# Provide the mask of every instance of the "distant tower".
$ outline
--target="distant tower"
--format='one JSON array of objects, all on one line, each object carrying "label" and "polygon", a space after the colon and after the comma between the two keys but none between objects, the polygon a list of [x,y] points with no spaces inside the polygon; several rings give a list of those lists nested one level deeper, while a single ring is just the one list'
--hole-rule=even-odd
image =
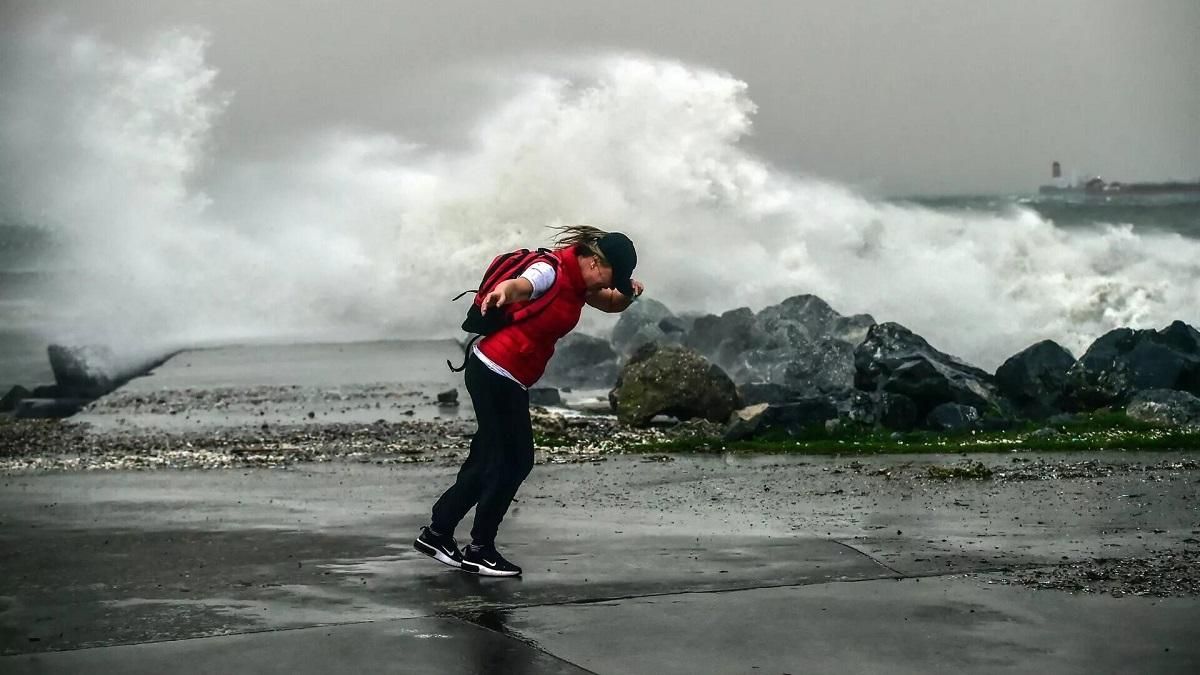
[{"label": "distant tower", "polygon": [[1052,161],[1052,178],[1056,179],[1061,178],[1061,164],[1057,161]]}]

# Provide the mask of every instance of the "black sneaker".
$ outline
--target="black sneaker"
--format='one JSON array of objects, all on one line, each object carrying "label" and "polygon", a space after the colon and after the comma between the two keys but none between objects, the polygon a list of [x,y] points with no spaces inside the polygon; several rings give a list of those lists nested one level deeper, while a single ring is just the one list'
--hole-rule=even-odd
[{"label": "black sneaker", "polygon": [[463,553],[461,568],[465,571],[488,576],[519,576],[522,572],[521,568],[506,560],[496,549],[493,545],[483,546],[472,544],[467,546]]},{"label": "black sneaker", "polygon": [[450,536],[436,534],[427,527],[422,527],[422,532],[414,542],[413,545],[416,550],[442,563],[452,567],[459,568],[463,560],[463,555],[458,548],[455,539]]}]

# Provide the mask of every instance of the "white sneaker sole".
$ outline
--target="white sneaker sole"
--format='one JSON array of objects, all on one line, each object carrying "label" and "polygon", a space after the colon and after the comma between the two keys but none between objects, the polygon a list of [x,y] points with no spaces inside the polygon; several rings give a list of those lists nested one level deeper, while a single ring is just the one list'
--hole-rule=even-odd
[{"label": "white sneaker sole", "polygon": [[466,572],[484,576],[508,577],[515,576],[519,576],[521,572],[509,571],[501,571],[492,569],[487,567],[464,561],[459,567]]},{"label": "white sneaker sole", "polygon": [[418,538],[413,545],[417,551],[446,565],[455,568],[461,569],[461,564],[438,549],[425,543]]}]

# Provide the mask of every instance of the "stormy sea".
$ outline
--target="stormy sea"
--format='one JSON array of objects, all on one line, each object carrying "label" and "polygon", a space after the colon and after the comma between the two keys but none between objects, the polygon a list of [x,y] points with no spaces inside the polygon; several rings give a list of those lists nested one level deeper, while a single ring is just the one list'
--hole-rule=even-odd
[{"label": "stormy sea", "polygon": [[[818,295],[839,313],[902,323],[941,349],[988,370],[1037,340],[1051,338],[1076,353],[1114,327],[1159,328],[1177,319],[1200,325],[1200,205],[1193,203],[1071,203],[1022,195],[900,198],[875,195],[769,162],[748,148],[756,107],[746,84],[729,73],[667,59],[619,54],[590,56],[554,72],[515,72],[501,94],[479,109],[454,145],[436,146],[391,132],[332,123],[278,156],[240,155],[222,137],[222,121],[239,103],[207,60],[210,38],[202,31],[168,30],[139,49],[118,48],[95,38],[48,30],[3,47],[22,62],[44,64],[33,79],[0,71],[8,85],[0,109],[0,387],[48,383],[47,344],[104,345],[118,368],[184,349],[226,345],[428,340],[457,337],[463,309],[448,299],[473,286],[486,262],[499,251],[550,243],[548,226],[582,222],[629,233],[640,249],[637,274],[650,296],[681,314],[718,313],[744,306],[756,311],[798,294]],[[612,328],[613,317],[588,316],[579,328],[599,336]]]},{"label": "stormy sea", "polygon": [[[894,238],[891,254],[911,278],[896,280],[899,286],[944,285],[886,302],[853,301],[853,288],[863,280],[847,274],[843,291],[830,293],[836,310],[872,312],[878,320],[908,322],[937,337],[942,346],[990,367],[1027,344],[1047,336],[1079,349],[1108,329],[1122,325],[1159,328],[1177,317],[1194,324],[1200,319],[1200,305],[1188,301],[1188,289],[1195,293],[1200,275],[1200,256],[1187,261],[1183,252],[1200,250],[1200,203],[1070,203],[1021,195],[985,196],[922,197],[878,201],[873,208],[903,215],[905,228],[921,218],[949,229],[944,239]],[[86,319],[77,315],[70,289],[86,284],[91,270],[64,266],[64,241],[47,225],[0,224],[0,390],[53,382],[45,349],[52,342],[81,345],[102,342],[122,326],[80,324],[111,312],[115,321],[138,316],[138,293],[91,297]],[[339,336],[337,322],[306,334],[251,329],[222,339],[219,325],[209,332],[197,327],[194,341],[163,324],[157,342],[154,329],[140,330],[131,342],[107,345],[135,359],[180,348],[264,342],[389,339],[412,340],[414,356],[425,351],[418,339],[456,337],[452,317],[421,335],[401,326],[407,299],[399,292],[391,316],[380,316],[373,329],[356,326]],[[719,313],[743,302],[768,304],[812,289],[803,285],[771,284],[772,266],[766,261],[745,274],[744,287],[771,286],[777,293],[740,298],[736,286],[715,301],[695,305],[693,309]],[[962,256],[980,256],[970,266],[975,278],[957,278],[947,273],[963,265]],[[1092,275],[1074,278],[1083,286],[1071,287],[1071,266],[1081,263]],[[647,268],[645,277],[684,283],[688,280]],[[928,261],[931,253],[946,260],[944,269],[917,264],[915,258]],[[1037,261],[1048,254],[1061,256],[1062,269],[1046,260],[1041,268]],[[785,275],[794,261],[779,259],[774,274]],[[435,298],[451,308],[446,291],[458,288],[448,283]],[[978,321],[982,312],[996,323],[966,325],[967,315]],[[1038,251],[1044,243],[1063,247],[1059,252]],[[601,333],[610,326],[594,324],[583,329]],[[998,294],[990,299],[979,286],[992,288]],[[1014,248],[1024,249],[1028,257],[1013,256]],[[953,241],[953,229],[961,230],[962,239]],[[1182,251],[1177,257],[1167,254],[1173,246]],[[652,261],[659,256],[649,250],[644,256]],[[1024,286],[1025,290],[1015,299],[1011,292]],[[1059,277],[1049,289],[1046,277]],[[460,285],[473,281],[465,272]],[[254,295],[252,283],[242,292]],[[863,294],[880,298],[880,290]],[[1038,288],[1056,291],[1041,296]],[[875,221],[882,231],[887,221]]]}]

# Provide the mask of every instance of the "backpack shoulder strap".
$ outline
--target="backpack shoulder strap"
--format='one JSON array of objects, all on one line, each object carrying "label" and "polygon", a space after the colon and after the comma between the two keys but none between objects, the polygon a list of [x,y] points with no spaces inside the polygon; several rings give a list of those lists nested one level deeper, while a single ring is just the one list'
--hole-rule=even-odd
[{"label": "backpack shoulder strap", "polygon": [[528,264],[524,262],[532,253],[527,249],[520,249],[496,256],[486,270],[477,292],[484,295],[500,282],[513,277]]}]

